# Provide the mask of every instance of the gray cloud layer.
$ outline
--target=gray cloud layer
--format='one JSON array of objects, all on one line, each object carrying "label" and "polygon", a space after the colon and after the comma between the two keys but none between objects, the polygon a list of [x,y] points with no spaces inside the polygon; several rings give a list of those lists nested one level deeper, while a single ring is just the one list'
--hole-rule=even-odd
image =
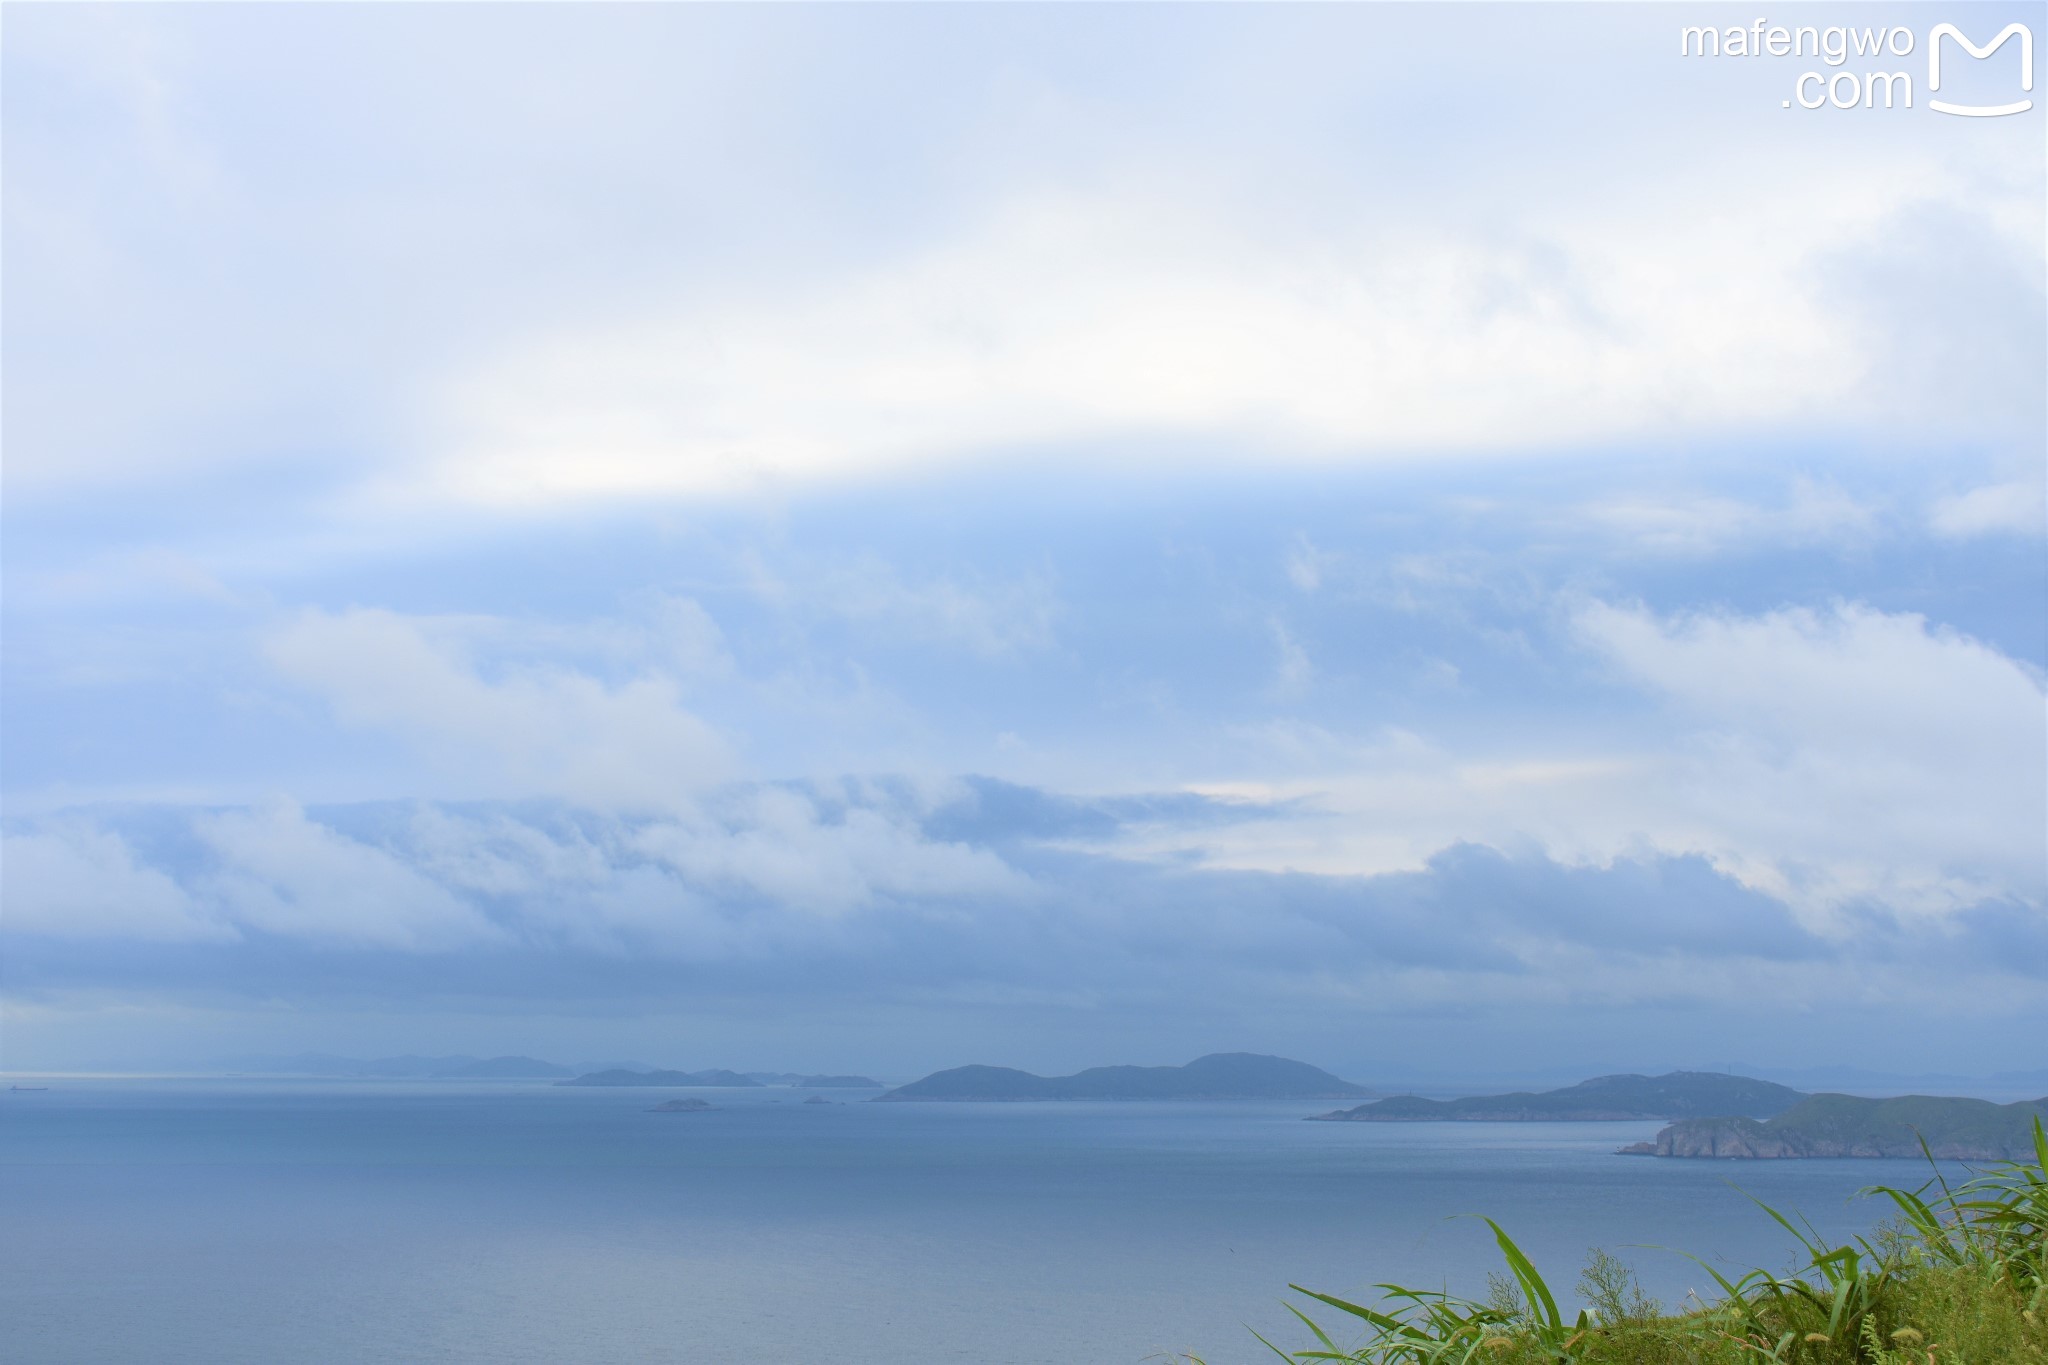
[{"label": "gray cloud layer", "polygon": [[2048,980],[2048,920],[2038,906],[1992,901],[1933,920],[1858,906],[1838,933],[1815,933],[1785,904],[1691,857],[1650,854],[1579,866],[1464,842],[1444,848],[1419,870],[1360,877],[1221,869],[1080,851],[1073,840],[1100,840],[1132,825],[1220,826],[1296,819],[1287,808],[1250,808],[1181,795],[1086,801],[983,779],[930,791],[897,781],[722,788],[685,815],[627,817],[556,804],[375,804],[307,811],[286,803],[227,810],[132,809],[46,820],[8,835],[8,953],[14,990],[32,995],[99,988],[323,1001],[389,996],[440,1007],[516,998],[539,1010],[656,1003],[679,992],[757,999],[824,998],[873,1006],[938,999],[1133,1007],[1190,993],[1235,1008],[1272,995],[1360,1011],[1465,999],[1587,1005],[1722,1000],[1735,988],[1885,991],[1929,964],[1999,982],[1998,991],[2038,1001]]}]

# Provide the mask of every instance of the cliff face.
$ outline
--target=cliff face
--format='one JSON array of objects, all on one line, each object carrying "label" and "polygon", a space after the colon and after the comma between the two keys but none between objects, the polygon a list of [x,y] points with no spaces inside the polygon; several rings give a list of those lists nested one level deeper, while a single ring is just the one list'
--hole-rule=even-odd
[{"label": "cliff face", "polygon": [[1619,1150],[1624,1154],[1703,1158],[1784,1158],[1821,1154],[1801,1150],[1784,1135],[1771,1133],[1764,1123],[1745,1118],[1687,1120],[1665,1127],[1653,1141],[1632,1144]]},{"label": "cliff face", "polygon": [[1917,1096],[1877,1099],[1837,1095],[1816,1095],[1764,1123],[1744,1118],[1704,1118],[1684,1120],[1664,1128],[1653,1141],[1620,1148],[1624,1154],[1690,1158],[1780,1159],[1787,1158],[1919,1158],[1922,1138],[1935,1158],[1963,1160],[2020,1160],[2032,1155],[2032,1123],[2036,1116],[2048,1117],[2048,1099],[2001,1106],[1977,1099]]}]

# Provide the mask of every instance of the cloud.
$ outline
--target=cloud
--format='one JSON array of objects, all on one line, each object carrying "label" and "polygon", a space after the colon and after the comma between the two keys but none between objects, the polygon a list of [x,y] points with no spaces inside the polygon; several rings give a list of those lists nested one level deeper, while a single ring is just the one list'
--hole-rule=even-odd
[{"label": "cloud", "polygon": [[752,583],[756,593],[787,609],[807,614],[826,614],[866,627],[880,627],[916,639],[935,641],[986,659],[999,659],[1046,648],[1053,642],[1058,603],[1049,585],[1037,578],[991,581],[938,574],[915,582],[876,555],[864,554],[835,564],[796,563],[778,573],[756,559]]},{"label": "cloud", "polygon": [[[242,497],[271,482],[296,531],[349,519],[393,534],[393,502],[558,513],[583,500],[800,486],[1079,444],[1084,469],[1121,457],[1183,463],[1192,435],[1214,459],[1354,463],[1445,451],[1555,452],[1561,444],[1813,421],[1957,429],[1992,392],[2005,427],[2038,433],[2039,163],[1991,137],[1965,146],[1920,123],[1820,132],[1740,119],[1744,73],[1718,66],[1654,73],[1637,60],[1648,20],[1583,17],[1474,32],[1439,17],[1336,11],[1304,20],[1251,13],[1190,27],[1167,14],[1103,21],[1165,62],[1144,79],[1107,82],[1088,50],[1005,14],[889,16],[833,28],[833,43],[790,41],[812,21],[677,12],[522,22],[494,33],[492,63],[469,62],[476,21],[456,13],[312,13],[262,23],[183,12],[106,21],[62,12],[20,22],[8,55],[23,102],[10,163],[11,323],[77,343],[25,351],[10,372],[10,482],[17,494],[94,500],[117,481],[155,489],[224,474]],[[1422,129],[1401,117],[1452,43],[1467,104],[1456,122]],[[1306,49],[1406,53],[1416,74],[1388,82],[1303,56]],[[884,178],[843,175],[849,108],[870,144],[904,149]],[[1558,85],[1600,89],[1637,115],[1588,135]],[[278,148],[318,142],[328,150],[318,182],[284,171]],[[389,124],[336,117],[372,87]],[[368,301],[390,291],[414,301],[402,321]],[[1215,73],[1196,85],[1163,76],[1182,62]],[[534,84],[576,93],[536,113]],[[445,519],[423,515],[404,535],[438,537]],[[470,177],[452,190],[440,168],[457,155]]]},{"label": "cloud", "polygon": [[1992,534],[2008,534],[2036,537],[2048,535],[2048,503],[2039,480],[2021,480],[1981,486],[1960,494],[1944,497],[1935,501],[1928,520],[1938,535],[1959,539]]},{"label": "cloud", "polygon": [[1316,669],[1305,649],[1278,617],[1272,617],[1267,623],[1273,639],[1277,657],[1274,673],[1273,690],[1281,696],[1298,695],[1314,680]]},{"label": "cloud", "polygon": [[[757,1021],[816,999],[1119,1002],[1142,1013],[1311,1000],[1343,1009],[1788,997],[2039,1001],[2043,710],[2026,576],[2041,543],[2041,165],[2039,121],[1785,124],[1768,72],[1638,61],[1664,22],[1645,11],[1510,16],[1484,28],[1409,10],[1117,11],[1112,46],[1159,60],[1102,64],[1101,45],[1004,9],[875,11],[858,19],[633,6],[500,24],[478,63],[472,10],[32,11],[7,28],[9,343],[7,410],[9,802],[45,811],[111,792],[211,803],[9,826],[6,922],[16,980],[317,997],[356,987],[414,1007],[447,994],[582,1008],[751,994]],[[748,782],[791,773],[967,770],[985,761],[1043,785]],[[1442,52],[1456,52],[1461,109],[1419,125],[1412,110],[1442,106]],[[1631,117],[1592,124],[1558,89],[1598,90]],[[891,148],[886,174],[848,173],[851,146]],[[325,807],[338,785],[419,802]],[[1907,980],[1915,960],[1955,966],[1947,984]],[[1382,79],[1359,79],[1358,52],[1393,54]],[[347,118],[374,88],[384,120]]]},{"label": "cloud", "polygon": [[1298,534],[1285,559],[1285,572],[1290,583],[1301,593],[1315,593],[1322,585],[1327,556],[1312,543],[1307,536]]},{"label": "cloud", "polygon": [[[1750,614],[1722,611],[1660,615],[1644,607],[1581,599],[1566,615],[1567,640],[1592,653],[1600,674],[1572,680],[1582,699],[1542,721],[1497,735],[1461,728],[1456,711],[1437,723],[1355,735],[1303,722],[1239,729],[1239,752],[1192,789],[1213,796],[1290,804],[1290,818],[1199,830],[1163,825],[1127,826],[1072,841],[1100,852],[1215,868],[1344,876],[1413,871],[1456,842],[1538,851],[1567,866],[1605,867],[1644,854],[1705,857],[1718,869],[1793,906],[1815,930],[1850,934],[1857,907],[1874,902],[1893,912],[1947,914],[1990,900],[2040,906],[2048,896],[2048,784],[2042,779],[2048,712],[2041,676],[2028,664],[1922,617],[1851,603]],[[1554,676],[1560,661],[1546,655],[1532,665]]]},{"label": "cloud", "polygon": [[1774,506],[1698,491],[1685,495],[1633,494],[1600,499],[1577,510],[1576,515],[1648,552],[1677,555],[1709,555],[1744,546],[1784,547],[1818,543],[1869,540],[1879,527],[1876,509],[1835,486],[1800,477],[1793,480],[1782,505]]},{"label": "cloud", "polygon": [[392,731],[416,742],[453,774],[499,792],[557,796],[599,804],[671,806],[727,776],[732,762],[725,742],[704,722],[683,708],[676,679],[651,669],[616,685],[561,665],[533,664],[506,667],[495,679],[482,676],[457,628],[380,609],[354,608],[337,613],[306,611],[268,638],[266,656],[286,677],[328,700],[345,724]]},{"label": "cloud", "polygon": [[0,839],[0,885],[4,885],[4,910],[0,918],[9,932],[83,938],[118,938],[151,941],[202,941],[234,937],[231,927],[202,913],[187,892],[159,869],[138,865],[127,842],[82,820],[63,820]]},{"label": "cloud", "polygon": [[1656,229],[1520,241],[1353,222],[1310,249],[1273,250],[1251,223],[1145,196],[1043,192],[1010,199],[957,237],[797,294],[661,311],[518,340],[449,383],[421,476],[391,492],[523,508],[566,498],[698,495],[828,482],[1036,445],[1143,436],[1238,437],[1272,456],[1313,462],[1432,450],[1546,446],[1703,423],[1715,426],[1783,420],[1840,402],[1857,384],[1856,337],[1835,329],[1800,282],[1806,259],[1825,249],[1834,212],[1770,215],[1774,247],[1741,271],[1717,271],[1731,244],[1702,236],[1677,203],[1658,204]]},{"label": "cloud", "polygon": [[1662,766],[1663,807],[1690,815],[1711,852],[1787,893],[1836,902],[1862,894],[1944,909],[1992,895],[2042,898],[2048,803],[2041,776],[2048,706],[2038,674],[1977,640],[1932,625],[1923,617],[1846,603],[1824,611],[1789,609],[1757,616],[1697,614],[1661,619],[1642,609],[1592,603],[1576,615],[1579,632],[1631,680],[1650,687],[1700,727]]},{"label": "cloud", "polygon": [[789,789],[765,787],[745,793],[721,823],[656,823],[634,835],[634,847],[698,884],[810,913],[837,915],[887,899],[1009,899],[1025,890],[1029,881],[989,851],[929,839],[906,812],[888,807],[847,806],[827,820],[816,801]]},{"label": "cloud", "polygon": [[697,962],[802,954],[839,940],[876,916],[921,920],[969,906],[988,913],[1033,895],[1032,880],[993,851],[928,831],[929,796],[910,783],[832,787],[743,786],[717,793],[686,814],[630,816],[557,804],[368,804],[307,812],[288,800],[210,812],[152,807],[147,818],[157,865],[135,863],[122,837],[83,815],[9,835],[9,930],[53,937],[186,938],[254,933],[278,942],[434,954],[519,947],[610,956],[639,952]]},{"label": "cloud", "polygon": [[194,820],[195,833],[218,855],[220,865],[202,880],[214,899],[238,923],[270,935],[348,946],[369,946],[407,950],[438,949],[488,942],[499,936],[488,918],[412,867],[384,852],[347,838],[310,819],[292,802],[278,801],[254,810],[207,815]]},{"label": "cloud", "polygon": [[[743,1010],[787,1011],[794,999],[875,1014],[936,1003],[971,1013],[1007,999],[1064,1008],[1222,1012],[1310,1008],[1323,1020],[1415,1008],[1723,1005],[1762,989],[1790,998],[1886,999],[1894,1006],[1954,1000],[1958,980],[2021,1009],[2042,999],[2048,929],[2038,908],[1990,900],[1937,921],[1863,904],[1851,936],[1815,932],[1789,904],[1698,857],[1642,851],[1599,866],[1566,864],[1539,852],[1456,842],[1410,870],[1363,876],[1228,869],[1079,852],[1060,832],[1162,823],[1213,833],[1233,821],[1288,822],[1299,812],[1201,802],[1176,794],[1085,800],[976,782],[926,803],[898,784],[735,788],[699,823],[544,805],[367,805],[306,812],[285,802],[223,812],[156,812],[191,831],[184,854],[159,838],[154,861],[126,868],[173,890],[192,917],[219,926],[213,937],[168,943],[149,923],[102,923],[99,956],[54,955],[47,946],[80,932],[49,920],[5,923],[19,987],[251,994],[298,1003],[391,995],[415,1011],[516,1000],[522,1012],[639,1009],[683,991]],[[1941,962],[1939,983],[1916,970]]]}]

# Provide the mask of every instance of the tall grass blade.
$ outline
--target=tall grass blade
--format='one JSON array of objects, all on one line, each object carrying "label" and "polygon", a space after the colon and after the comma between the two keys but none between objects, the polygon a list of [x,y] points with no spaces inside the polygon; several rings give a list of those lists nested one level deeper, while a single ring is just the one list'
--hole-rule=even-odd
[{"label": "tall grass blade", "polygon": [[1506,1261],[1533,1309],[1540,1303],[1542,1311],[1541,1324],[1555,1330],[1563,1325],[1555,1300],[1545,1281],[1528,1258],[1502,1228],[1490,1218],[1482,1219],[1492,1231]]}]

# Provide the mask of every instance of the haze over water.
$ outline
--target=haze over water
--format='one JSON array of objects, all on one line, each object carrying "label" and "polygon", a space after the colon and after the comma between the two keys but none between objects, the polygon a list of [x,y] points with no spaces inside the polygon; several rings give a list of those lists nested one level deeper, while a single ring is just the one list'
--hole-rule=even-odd
[{"label": "haze over water", "polygon": [[1730,1182],[1842,1236],[1869,1228],[1879,1209],[1849,1196],[1872,1181],[1918,1182],[1912,1162],[1673,1162],[1611,1155],[1657,1124],[1315,1124],[1312,1102],[805,1104],[796,1090],[698,1091],[718,1107],[694,1115],[645,1112],[671,1092],[492,1083],[57,1079],[48,1093],[0,1096],[0,1309],[15,1358],[43,1362],[131,1360],[214,1362],[792,1360],[894,1365],[913,1360],[1027,1365],[1132,1362],[1169,1349],[1198,1351],[1214,1365],[1259,1358],[1245,1323],[1295,1345],[1302,1334],[1278,1305],[1289,1281],[1348,1296],[1382,1280],[1482,1293],[1498,1258],[1476,1212],[1499,1220],[1564,1288],[1592,1245],[1632,1259],[1652,1291],[1673,1302],[1706,1277],[1679,1257],[1626,1244],[1667,1244],[1741,1266],[1784,1264],[1788,1241]]}]

